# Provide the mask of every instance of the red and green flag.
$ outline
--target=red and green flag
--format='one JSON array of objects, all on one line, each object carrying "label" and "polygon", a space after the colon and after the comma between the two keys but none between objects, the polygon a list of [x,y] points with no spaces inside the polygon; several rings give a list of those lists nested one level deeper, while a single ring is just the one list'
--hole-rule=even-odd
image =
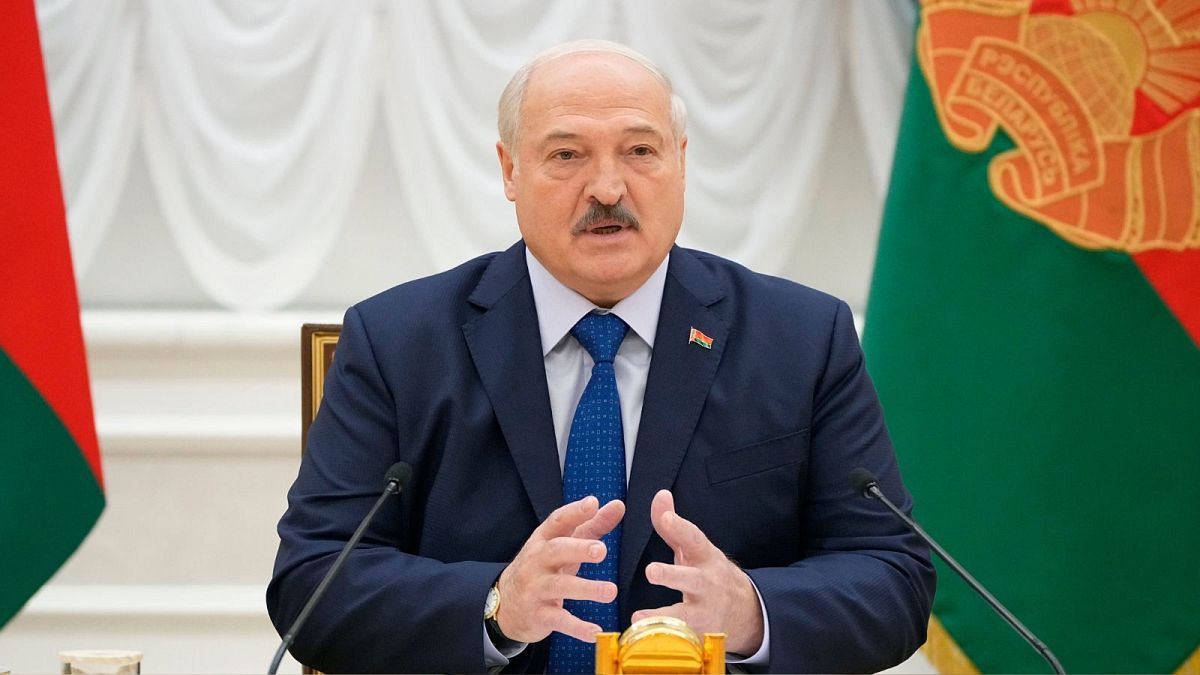
[{"label": "red and green flag", "polygon": [[0,628],[5,624],[74,551],[96,521],[105,504],[98,444],[94,425],[77,298],[55,152],[54,136],[33,1],[10,2],[0,26],[0,230],[3,234],[4,261],[0,265],[0,539],[4,552],[0,557]]},{"label": "red and green flag", "polygon": [[[920,520],[1055,652],[1069,672],[1200,672],[1200,262],[1200,0],[928,0],[922,3],[916,46],[869,302],[863,346]],[[1049,667],[947,569],[942,566],[927,653],[942,672],[1046,672]]]}]

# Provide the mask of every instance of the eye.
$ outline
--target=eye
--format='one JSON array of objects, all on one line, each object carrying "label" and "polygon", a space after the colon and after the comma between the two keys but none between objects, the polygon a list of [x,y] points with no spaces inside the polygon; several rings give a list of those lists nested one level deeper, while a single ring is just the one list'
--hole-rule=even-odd
[{"label": "eye", "polygon": [[576,156],[575,152],[570,150],[560,150],[553,153],[552,158],[562,161],[568,161],[575,158]]},{"label": "eye", "polygon": [[636,156],[649,156],[654,154],[654,150],[650,146],[640,145],[642,146],[637,146],[632,149],[632,153]]}]

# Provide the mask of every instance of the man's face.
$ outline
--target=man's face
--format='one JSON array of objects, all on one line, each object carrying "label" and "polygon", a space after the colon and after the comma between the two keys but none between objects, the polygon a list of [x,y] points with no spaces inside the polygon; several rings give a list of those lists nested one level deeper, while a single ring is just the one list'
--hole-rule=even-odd
[{"label": "man's face", "polygon": [[525,242],[536,258],[560,281],[601,306],[611,306],[637,289],[661,263],[678,235],[683,216],[686,138],[674,141],[670,123],[670,101],[664,86],[642,66],[618,54],[581,53],[560,57],[534,69],[525,91],[515,151],[497,143],[507,198],[515,202],[518,223]]}]

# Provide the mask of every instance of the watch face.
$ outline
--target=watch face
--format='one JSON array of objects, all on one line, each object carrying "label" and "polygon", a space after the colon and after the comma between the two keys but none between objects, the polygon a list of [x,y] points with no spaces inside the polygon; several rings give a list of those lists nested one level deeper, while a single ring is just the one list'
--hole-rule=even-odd
[{"label": "watch face", "polygon": [[500,598],[499,597],[498,590],[494,587],[489,590],[485,603],[484,612],[484,618],[487,619],[493,618],[498,608]]}]

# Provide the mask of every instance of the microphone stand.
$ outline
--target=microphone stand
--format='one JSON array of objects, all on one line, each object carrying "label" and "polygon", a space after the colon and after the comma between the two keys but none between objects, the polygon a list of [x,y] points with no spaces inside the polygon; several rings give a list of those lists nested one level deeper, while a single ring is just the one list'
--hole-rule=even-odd
[{"label": "microphone stand", "polygon": [[[397,476],[394,466],[388,473],[388,480],[385,489],[346,544],[330,569],[314,591],[285,635],[275,654],[268,671],[269,675],[276,675],[284,654],[293,643],[300,629],[328,588],[331,581],[337,576],[351,551],[359,542],[376,513],[387,499],[400,491],[402,483],[407,481],[408,475]],[[410,475],[412,470],[404,465]]]},{"label": "microphone stand", "polygon": [[1056,657],[1047,646],[1027,628],[997,599],[988,591],[944,549],[913,520],[899,509],[883,494],[872,475],[867,483],[861,487],[863,497],[880,501],[936,552],[951,569],[967,582],[970,587],[984,599],[999,616],[1003,619],[1048,662],[1056,674],[1065,675],[1065,671]]}]

